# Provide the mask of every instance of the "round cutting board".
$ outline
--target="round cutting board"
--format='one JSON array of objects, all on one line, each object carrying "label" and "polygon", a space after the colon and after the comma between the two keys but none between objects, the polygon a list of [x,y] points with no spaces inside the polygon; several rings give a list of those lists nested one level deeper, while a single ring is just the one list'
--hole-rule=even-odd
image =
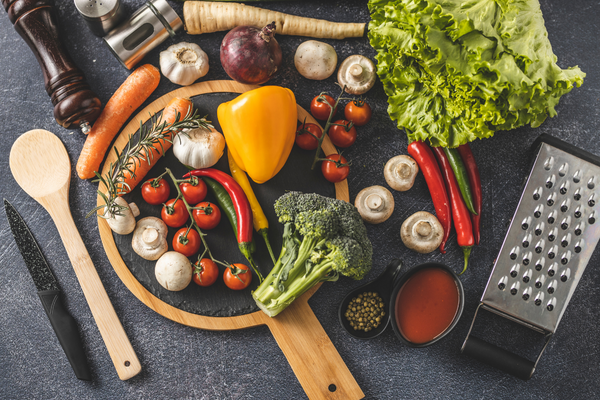
[{"label": "round cutting board", "polygon": [[[99,229],[102,242],[108,257],[116,273],[129,290],[142,302],[157,313],[176,322],[193,327],[210,330],[235,330],[266,324],[270,329],[293,369],[309,398],[331,398],[358,399],[363,397],[362,392],[307,303],[309,298],[318,289],[318,285],[306,293],[275,318],[270,318],[261,311],[223,317],[210,316],[186,311],[162,300],[150,292],[134,275],[123,259],[109,226],[103,218],[98,218]],[[139,128],[141,122],[146,123],[152,115],[159,113],[173,97],[186,97],[195,100],[199,96],[217,93],[242,93],[258,87],[230,81],[208,81],[175,90],[161,97],[139,112],[123,130],[115,142],[114,147],[120,152]],[[345,180],[335,184],[335,195],[338,199],[349,201],[348,184]],[[298,106],[298,120],[318,124],[307,111]],[[110,166],[116,159],[115,151],[111,151],[105,162],[102,174],[106,174]],[[325,154],[335,153],[336,149],[326,135],[323,144]],[[98,205],[104,204],[102,198],[98,196]],[[278,253],[278,245],[273,250]]]}]

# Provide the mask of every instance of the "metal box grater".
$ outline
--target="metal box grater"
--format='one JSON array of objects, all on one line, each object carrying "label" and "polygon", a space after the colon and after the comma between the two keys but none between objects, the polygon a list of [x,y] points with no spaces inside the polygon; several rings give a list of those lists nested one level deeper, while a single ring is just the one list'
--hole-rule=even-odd
[{"label": "metal box grater", "polygon": [[[534,144],[537,154],[518,205],[476,312],[468,334],[462,347],[462,352],[523,379],[529,379],[552,335],[555,331],[577,285],[600,238],[600,224],[597,220],[600,212],[597,205],[600,201],[600,158],[548,135],[541,135]],[[480,307],[523,325],[545,335],[546,341],[535,362],[528,360],[475,337],[470,334]]]}]

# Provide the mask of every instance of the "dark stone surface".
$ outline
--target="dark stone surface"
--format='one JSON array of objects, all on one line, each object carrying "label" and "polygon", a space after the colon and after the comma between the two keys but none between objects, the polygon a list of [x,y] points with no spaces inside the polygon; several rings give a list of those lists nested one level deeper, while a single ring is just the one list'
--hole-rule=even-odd
[{"label": "dark stone surface", "polygon": [[[65,304],[79,323],[93,376],[93,382],[77,381],[50,326],[4,216],[0,217],[0,398],[90,398],[105,399],[124,398],[287,399],[305,398],[304,392],[267,327],[228,332],[205,331],[179,325],[151,311],[129,292],[114,272],[104,252],[95,221],[84,217],[94,206],[96,185],[72,175],[70,201],[73,216],[100,276],[144,369],[139,376],[124,382],[118,379],[56,230],[47,212],[17,186],[7,167],[11,143],[23,132],[39,127],[57,133],[75,163],[85,138],[81,133],[64,130],[56,124],[35,57],[15,31],[3,11],[0,20],[0,120],[2,124],[0,147],[0,191],[21,213],[37,239],[64,292]],[[526,128],[497,133],[495,137],[471,145],[480,167],[483,184],[482,244],[473,250],[469,271],[461,277],[465,290],[465,311],[454,332],[434,346],[418,350],[402,345],[390,328],[372,342],[353,339],[342,330],[337,319],[337,307],[347,292],[361,283],[345,279],[324,285],[310,300],[313,310],[368,399],[463,398],[597,398],[600,393],[598,352],[600,340],[599,255],[596,251],[531,381],[524,382],[459,354],[462,345],[521,192],[521,181],[527,176],[531,158],[530,145],[539,134],[548,133],[600,155],[599,77],[600,51],[598,44],[599,1],[541,1],[547,28],[561,68],[577,64],[588,74],[583,86],[562,98],[557,116],[536,129]],[[365,186],[385,183],[381,170],[391,156],[406,152],[407,138],[386,115],[386,100],[380,83],[368,95],[376,113],[373,121],[361,130],[356,144],[345,153],[353,162],[349,183],[351,199]],[[70,1],[56,1],[63,43],[104,104],[129,74],[90,31]],[[451,233],[447,254],[419,255],[406,250],[399,239],[400,223],[417,210],[434,211],[424,179],[419,175],[414,188],[404,193],[394,193],[397,208],[391,220],[368,229],[375,248],[374,269],[366,279],[374,279],[393,257],[403,258],[408,267],[428,261],[439,261],[460,269],[462,255]],[[319,91],[337,92],[333,77],[319,83],[300,78],[293,65],[293,51],[305,38],[278,37],[284,53],[283,71],[271,83],[291,88],[304,108]],[[267,7],[297,14],[341,21],[368,21],[366,1],[351,1],[272,3]],[[474,327],[479,336],[523,349],[521,353],[531,359],[541,344],[541,336],[497,318],[484,318]],[[190,36],[181,31],[143,59],[158,66],[159,50],[183,40],[196,42],[209,54],[211,70],[205,79],[227,79],[218,61],[219,45],[224,33]],[[365,38],[326,42],[334,45],[340,59],[355,53],[375,55]],[[146,104],[177,87],[164,79]],[[129,14],[144,2],[137,0],[126,2]],[[171,1],[175,9],[182,15],[182,5]]]}]

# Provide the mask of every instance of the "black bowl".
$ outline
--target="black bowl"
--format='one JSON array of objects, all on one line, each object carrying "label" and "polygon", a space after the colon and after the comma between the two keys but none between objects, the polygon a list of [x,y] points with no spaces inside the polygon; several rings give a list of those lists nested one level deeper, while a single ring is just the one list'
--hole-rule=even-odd
[{"label": "black bowl", "polygon": [[[430,262],[431,263],[420,264],[402,275],[394,287],[390,301],[390,306],[389,306],[392,324],[394,331],[399,339],[408,346],[417,348],[429,346],[437,342],[446,336],[457,324],[462,314],[464,306],[464,290],[461,282],[457,274],[452,269],[445,265],[440,263]],[[441,333],[433,339],[424,343],[414,343],[406,339],[401,333],[396,320],[396,300],[400,290],[410,277],[411,277],[417,272],[427,268],[439,268],[449,272],[457,286],[459,297],[457,310],[454,318],[449,326]]]},{"label": "black bowl", "polygon": [[[386,328],[389,322],[390,310],[389,306],[395,279],[399,274],[402,264],[400,260],[395,259],[390,263],[379,277],[368,283],[356,288],[346,295],[339,308],[338,313],[340,322],[343,328],[353,337],[361,339],[371,339],[381,334]],[[367,332],[353,329],[344,314],[351,300],[355,297],[364,292],[377,292],[383,301],[385,314],[380,324],[375,328]]]}]

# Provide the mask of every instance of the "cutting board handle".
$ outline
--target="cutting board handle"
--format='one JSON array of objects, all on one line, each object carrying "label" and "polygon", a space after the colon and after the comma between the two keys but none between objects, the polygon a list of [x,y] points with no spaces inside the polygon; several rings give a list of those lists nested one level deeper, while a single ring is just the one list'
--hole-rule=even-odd
[{"label": "cutting board handle", "polygon": [[35,55],[42,70],[44,77],[46,90],[54,106],[54,115],[57,122],[65,128],[78,128],[86,123],[90,124],[96,120],[101,110],[101,102],[86,82],[82,72],[75,65],[61,43],[54,13],[54,6],[52,0],[2,0],[3,5],[16,30],[29,46]]},{"label": "cutting board handle", "polygon": [[293,302],[286,310],[266,322],[308,397],[310,400],[325,399],[356,400],[361,399],[365,396],[307,302],[308,293]]}]

